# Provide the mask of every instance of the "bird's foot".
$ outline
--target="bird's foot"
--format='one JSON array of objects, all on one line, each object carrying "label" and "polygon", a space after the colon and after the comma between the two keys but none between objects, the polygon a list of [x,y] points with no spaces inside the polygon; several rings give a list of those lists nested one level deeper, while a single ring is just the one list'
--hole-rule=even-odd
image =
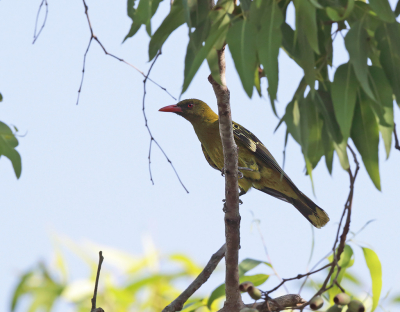
[{"label": "bird's foot", "polygon": [[[223,211],[226,212],[226,199],[224,199],[222,200],[224,204]],[[242,205],[243,203],[243,202],[239,197],[239,205]]]},{"label": "bird's foot", "polygon": [[[244,175],[243,174],[240,170],[250,171],[254,171],[253,169],[245,167],[238,167],[238,179],[243,179]],[[221,176],[225,177],[225,169],[224,166],[221,170]]]}]

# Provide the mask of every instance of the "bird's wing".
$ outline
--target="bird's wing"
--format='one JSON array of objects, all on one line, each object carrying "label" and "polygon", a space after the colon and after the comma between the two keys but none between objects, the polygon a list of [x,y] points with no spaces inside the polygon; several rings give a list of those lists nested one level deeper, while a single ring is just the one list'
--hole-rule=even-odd
[{"label": "bird's wing", "polygon": [[220,171],[220,170],[211,159],[208,153],[204,147],[202,143],[201,146],[201,147],[204,155],[206,159],[210,166],[219,171]]},{"label": "bird's wing", "polygon": [[266,163],[266,164],[275,169],[281,174],[283,178],[289,182],[294,187],[295,191],[297,188],[295,185],[282,169],[269,151],[255,135],[242,126],[234,122],[233,123],[233,131],[235,138],[253,152]]}]

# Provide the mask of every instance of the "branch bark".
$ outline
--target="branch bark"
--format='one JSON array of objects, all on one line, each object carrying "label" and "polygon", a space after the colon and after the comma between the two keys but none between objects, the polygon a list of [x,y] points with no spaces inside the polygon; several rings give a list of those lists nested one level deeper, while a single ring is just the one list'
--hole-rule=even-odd
[{"label": "branch bark", "polygon": [[225,244],[214,254],[213,254],[206,266],[196,279],[190,284],[188,288],[177,297],[174,301],[164,308],[162,312],[172,312],[181,311],[186,301],[206,282],[221,260],[225,256],[226,248],[226,244]]},{"label": "branch bark", "polygon": [[239,289],[238,254],[240,246],[240,222],[241,218],[239,212],[238,179],[238,152],[233,133],[232,121],[230,105],[230,93],[226,85],[225,65],[225,46],[218,53],[218,59],[220,74],[222,85],[219,85],[210,75],[208,79],[212,86],[217,99],[219,119],[219,127],[223,149],[224,159],[225,187],[225,231],[227,251],[225,256],[226,262],[226,276],[225,280],[226,286],[226,299],[223,310],[232,312],[239,311],[243,304]]},{"label": "branch bark", "polygon": [[254,308],[261,312],[265,312],[280,311],[290,307],[295,308],[296,308],[303,305],[306,301],[296,294],[289,294],[273,299],[267,300],[267,301],[254,304],[246,304],[245,307],[252,308]]}]

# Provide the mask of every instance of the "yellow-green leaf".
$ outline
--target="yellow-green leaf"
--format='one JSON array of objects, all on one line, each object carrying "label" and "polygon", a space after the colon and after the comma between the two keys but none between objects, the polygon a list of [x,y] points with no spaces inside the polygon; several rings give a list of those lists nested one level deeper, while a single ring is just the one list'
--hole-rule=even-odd
[{"label": "yellow-green leaf", "polygon": [[380,297],[382,286],[382,269],[380,261],[376,253],[372,250],[368,248],[364,247],[363,250],[364,255],[366,262],[367,265],[370,272],[372,283],[372,293],[373,305],[371,311],[371,312],[375,310],[378,305]]}]

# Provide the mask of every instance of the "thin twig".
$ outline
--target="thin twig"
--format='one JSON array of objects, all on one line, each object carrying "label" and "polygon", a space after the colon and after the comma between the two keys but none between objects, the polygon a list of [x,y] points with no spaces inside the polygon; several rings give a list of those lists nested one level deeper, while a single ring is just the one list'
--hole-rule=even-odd
[{"label": "thin twig", "polygon": [[400,145],[396,129],[396,125],[394,122],[394,128],[393,130],[395,142],[395,148],[399,150],[400,150]]},{"label": "thin twig", "polygon": [[[89,27],[91,35],[89,42],[88,47],[85,53],[84,58],[83,66],[81,83],[78,92],[77,104],[78,104],[84,78],[85,66],[86,56],[89,50],[90,46],[92,40],[95,40],[99,45],[102,49],[105,54],[112,57],[117,60],[124,63],[129,66],[136,70],[138,72],[144,77],[146,78],[145,72],[144,74],[144,72],[140,70],[132,64],[117,56],[108,52],[96,35],[94,34],[88,12],[88,7],[85,0],[82,0],[85,9],[85,13]],[[164,87],[163,87],[159,84],[153,80],[149,78],[147,78],[147,79],[164,91],[172,98],[176,101],[177,99]]]},{"label": "thin twig", "polygon": [[[47,0],[42,0],[42,1],[38,9],[37,15],[36,18],[35,27],[34,31],[33,40],[32,44],[34,44],[38,38],[40,34],[45,26],[47,20],[48,12],[48,4]],[[43,6],[44,3],[46,10],[44,20],[38,32],[37,31],[38,21],[41,10]]]},{"label": "thin twig", "polygon": [[[300,289],[301,290],[308,278],[310,276],[327,268],[330,268],[328,273],[321,287],[309,301],[301,305],[294,308],[303,311],[309,304],[312,299],[322,294],[336,285],[343,293],[345,290],[337,280],[341,269],[339,262],[342,253],[343,253],[350,227],[352,206],[353,201],[355,181],[359,171],[360,166],[355,153],[352,148],[348,145],[348,148],[353,157],[355,165],[354,174],[349,167],[348,172],[350,180],[350,191],[341,216],[332,250],[329,254],[333,252],[333,261],[326,265],[316,270],[313,270],[305,274],[300,274],[294,278],[283,279],[281,283],[269,291],[263,292],[265,298],[269,299],[269,294],[277,290],[288,281],[299,279],[306,277]],[[344,221],[346,215],[346,220],[342,229],[342,225]],[[322,261],[321,259],[314,267]],[[328,286],[329,281],[331,281],[330,285]],[[340,235],[341,229],[342,233]]]},{"label": "thin twig", "polygon": [[147,129],[150,137],[149,156],[148,154],[149,167],[150,179],[153,185],[154,185],[154,183],[151,170],[151,151],[152,143],[154,142],[163,154],[168,162],[171,166],[174,171],[176,176],[178,179],[180,183],[187,193],[189,193],[189,192],[181,180],[171,160],[170,160],[165,152],[157,141],[153,136],[149,126],[148,127],[148,122],[145,110],[145,100],[147,92],[146,91],[146,85],[148,78],[153,67],[158,58],[161,54],[161,50],[160,49],[153,61],[144,80],[143,81],[143,92],[142,107],[142,111],[145,122],[145,126]]},{"label": "thin twig", "polygon": [[99,279],[101,268],[101,266],[103,262],[104,258],[102,254],[102,251],[100,251],[99,254],[99,260],[97,272],[95,284],[94,293],[93,297],[91,300],[92,305],[91,310],[92,311],[96,311],[96,304],[97,294]]},{"label": "thin twig", "polygon": [[219,263],[225,255],[226,249],[226,244],[225,244],[214,254],[213,254],[211,258],[201,273],[197,277],[188,287],[185,291],[184,291],[171,303],[162,310],[162,312],[170,312],[181,311],[185,303],[208,279]]},{"label": "thin twig", "polygon": [[133,65],[122,59],[108,52],[96,35],[94,33],[88,11],[89,10],[85,0],[82,0],[84,5],[85,13],[87,20],[90,32],[90,37],[88,45],[84,54],[81,83],[79,88],[76,105],[78,105],[84,79],[87,55],[90,49],[93,40],[97,42],[102,49],[106,55],[110,56],[117,60],[126,64],[131,67],[137,71],[145,78],[143,82],[144,84],[143,106],[142,107],[143,114],[145,121],[145,125],[149,133],[150,137],[150,142],[149,153],[148,157],[149,161],[150,181],[154,184],[151,171],[151,149],[153,141],[157,145],[173,169],[180,183],[187,193],[189,193],[187,189],[184,185],[179,176],[172,162],[164,151],[160,145],[155,139],[152,134],[148,125],[148,121],[146,117],[145,108],[146,84],[148,80],[160,88],[168,94],[172,98],[176,101],[177,99],[169,93],[167,89],[163,87],[150,78],[149,79],[149,75],[156,61],[161,53],[161,51],[157,54],[150,67],[147,75],[143,72]]}]

